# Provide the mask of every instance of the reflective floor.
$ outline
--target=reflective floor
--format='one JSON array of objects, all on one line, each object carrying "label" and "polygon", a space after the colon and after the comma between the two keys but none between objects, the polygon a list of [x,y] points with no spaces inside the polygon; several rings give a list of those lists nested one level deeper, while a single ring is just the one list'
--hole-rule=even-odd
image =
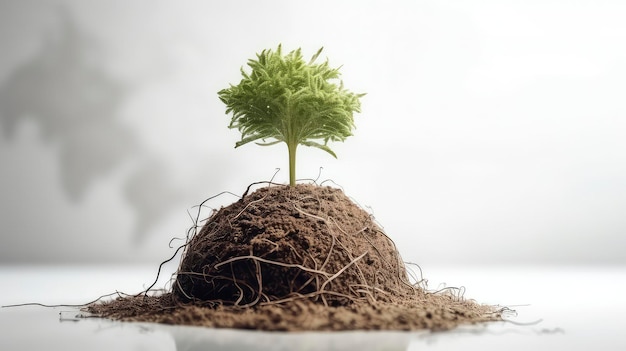
[{"label": "reflective floor", "polygon": [[[429,285],[433,290],[445,282],[447,286],[465,286],[465,298],[472,298],[483,303],[506,305],[516,310],[517,314],[507,317],[511,321],[464,327],[448,332],[403,332],[277,333],[160,325],[143,323],[124,323],[92,318],[76,318],[80,311],[71,307],[46,308],[38,306],[0,308],[0,350],[178,350],[360,350],[475,350],[626,350],[625,316],[626,306],[622,295],[626,287],[626,266],[605,267],[518,267],[428,268]],[[96,297],[102,294],[97,292],[108,284],[113,291],[117,286],[133,288],[133,281],[150,270],[142,267],[134,270],[102,267],[98,269],[88,269],[77,267],[48,268],[43,272],[32,267],[0,267],[0,281],[5,283],[0,299],[2,305],[32,301],[51,303],[53,299],[65,303],[72,303],[87,296]],[[39,278],[51,282],[56,288],[34,290],[32,282]]]}]

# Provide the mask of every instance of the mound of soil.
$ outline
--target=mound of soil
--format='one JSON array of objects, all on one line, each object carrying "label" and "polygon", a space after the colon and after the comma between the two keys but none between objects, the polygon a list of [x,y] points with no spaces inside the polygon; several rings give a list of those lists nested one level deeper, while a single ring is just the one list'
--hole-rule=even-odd
[{"label": "mound of soil", "polygon": [[89,305],[87,310],[97,315],[117,319],[194,325],[272,330],[421,329],[450,329],[460,324],[497,320],[501,319],[499,311],[490,306],[483,306],[450,294],[436,294],[428,292],[420,285],[409,281],[406,268],[393,243],[367,213],[336,188],[304,184],[294,186],[270,186],[259,189],[211,215],[198,233],[189,238],[171,291],[158,296],[121,297],[113,301]]},{"label": "mound of soil", "polygon": [[415,290],[409,283],[402,263],[393,244],[366,212],[354,204],[339,189],[309,185],[299,185],[295,187],[277,186],[262,188],[234,204],[217,212],[188,245],[173,290],[174,295],[183,302],[218,301],[231,305],[254,305],[259,303],[304,297],[332,306],[347,305],[359,299],[389,300],[389,295],[408,294]]}]

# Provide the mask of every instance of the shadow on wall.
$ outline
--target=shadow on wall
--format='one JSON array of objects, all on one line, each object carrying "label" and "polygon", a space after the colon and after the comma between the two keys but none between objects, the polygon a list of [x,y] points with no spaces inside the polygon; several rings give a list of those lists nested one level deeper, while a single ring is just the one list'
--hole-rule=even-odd
[{"label": "shadow on wall", "polygon": [[15,69],[0,86],[0,121],[7,139],[14,137],[18,124],[25,119],[32,119],[39,125],[44,141],[58,146],[62,186],[65,193],[72,201],[80,201],[96,180],[112,175],[113,171],[132,161],[131,173],[125,177],[122,191],[135,212],[136,221],[135,240],[143,238],[153,223],[169,210],[176,193],[162,170],[166,167],[147,153],[139,143],[137,137],[118,120],[119,112],[131,91],[130,87],[114,79],[97,60],[98,45],[78,29],[68,12],[62,11],[61,29],[54,36],[46,40],[36,56]]}]

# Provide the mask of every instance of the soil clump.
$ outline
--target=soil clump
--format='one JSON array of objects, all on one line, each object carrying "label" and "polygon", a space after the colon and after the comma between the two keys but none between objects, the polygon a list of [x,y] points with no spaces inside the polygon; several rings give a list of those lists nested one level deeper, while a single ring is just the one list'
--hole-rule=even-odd
[{"label": "soil clump", "polygon": [[294,187],[279,185],[270,185],[243,196],[240,200],[213,213],[199,231],[188,239],[171,291],[156,295],[142,294],[89,305],[86,310],[98,316],[124,320],[218,327],[292,331],[299,330],[413,330],[420,329],[443,330],[453,328],[460,324],[501,320],[501,312],[497,307],[481,305],[448,291],[441,293],[427,292],[423,280],[409,279],[409,274],[393,242],[375,222],[371,216],[347,197],[339,188],[309,184],[299,184]]}]

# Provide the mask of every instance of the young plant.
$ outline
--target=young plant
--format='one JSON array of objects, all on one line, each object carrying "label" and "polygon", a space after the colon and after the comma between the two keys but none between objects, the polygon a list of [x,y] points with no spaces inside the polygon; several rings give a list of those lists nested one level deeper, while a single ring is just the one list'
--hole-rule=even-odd
[{"label": "young plant", "polygon": [[360,112],[360,98],[365,94],[356,94],[344,89],[343,82],[339,80],[339,68],[331,68],[326,60],[324,63],[314,63],[324,48],[320,48],[308,63],[304,61],[300,49],[295,50],[283,56],[280,44],[276,51],[264,50],[254,59],[247,61],[252,72],[248,73],[241,69],[242,79],[238,85],[229,87],[218,92],[219,97],[226,106],[226,114],[233,113],[229,128],[237,128],[242,134],[241,140],[236,143],[235,148],[253,141],[260,145],[267,146],[283,142],[287,144],[289,159],[289,184],[295,187],[296,148],[300,145],[315,147],[325,151],[335,157],[335,153],[327,146],[328,141],[343,141],[352,134],[354,126],[353,112]]}]

